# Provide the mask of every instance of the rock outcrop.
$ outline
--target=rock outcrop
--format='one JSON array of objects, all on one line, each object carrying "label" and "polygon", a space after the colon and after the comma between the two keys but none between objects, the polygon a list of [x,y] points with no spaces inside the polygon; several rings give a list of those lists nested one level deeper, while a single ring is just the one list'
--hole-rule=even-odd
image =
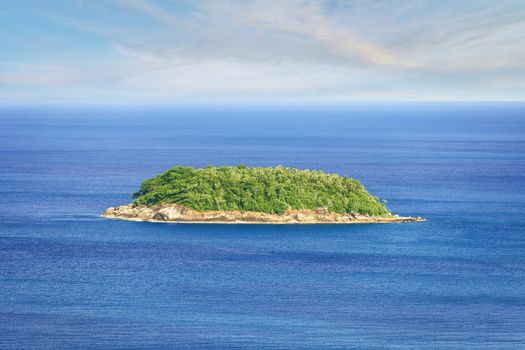
[{"label": "rock outcrop", "polygon": [[425,219],[420,217],[400,217],[396,215],[388,216],[370,216],[357,213],[336,213],[330,212],[323,208],[315,210],[289,210],[282,215],[259,212],[221,211],[198,211],[176,204],[164,204],[152,206],[136,206],[130,204],[128,205],[108,208],[102,216],[106,218],[119,219],[133,221],[159,222],[172,223],[194,223],[249,224],[345,224],[368,223],[385,223],[416,222],[425,221]]}]

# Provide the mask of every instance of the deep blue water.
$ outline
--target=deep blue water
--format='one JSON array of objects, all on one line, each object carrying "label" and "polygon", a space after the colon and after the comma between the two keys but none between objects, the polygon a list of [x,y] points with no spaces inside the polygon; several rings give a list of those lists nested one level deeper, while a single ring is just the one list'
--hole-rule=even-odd
[{"label": "deep blue water", "polygon": [[[525,349],[525,104],[359,104],[355,105],[167,107],[1,107],[0,112],[0,349],[279,349]],[[388,200],[390,209],[401,215],[422,215],[428,222],[411,224],[334,226],[170,225],[103,220],[97,216],[108,206],[127,203],[141,181],[176,165],[209,165],[292,166],[321,169],[358,178],[374,194]]]}]

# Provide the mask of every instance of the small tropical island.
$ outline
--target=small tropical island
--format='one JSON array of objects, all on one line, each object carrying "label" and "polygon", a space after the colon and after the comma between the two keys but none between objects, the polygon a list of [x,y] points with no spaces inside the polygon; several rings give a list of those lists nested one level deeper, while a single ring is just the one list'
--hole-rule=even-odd
[{"label": "small tropical island", "polygon": [[130,204],[108,208],[102,216],[107,218],[137,221],[176,223],[262,224],[341,224],[417,222],[426,220],[420,217],[401,217],[393,214],[386,208],[386,202],[370,194],[358,180],[347,177],[316,170],[304,170],[279,166],[275,167],[249,167],[241,165],[216,167],[210,166],[200,169],[187,166],[176,166],[158,176],[143,182],[137,192],[133,194],[134,202]]}]

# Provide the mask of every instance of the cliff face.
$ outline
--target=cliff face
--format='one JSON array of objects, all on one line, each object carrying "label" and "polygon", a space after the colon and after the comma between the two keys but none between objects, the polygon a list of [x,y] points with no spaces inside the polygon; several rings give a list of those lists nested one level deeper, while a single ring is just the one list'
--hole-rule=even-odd
[{"label": "cliff face", "polygon": [[342,224],[365,223],[382,223],[411,222],[426,221],[422,218],[418,217],[410,217],[388,216],[384,217],[363,215],[356,213],[345,213],[345,214],[329,212],[325,209],[311,210],[290,210],[281,215],[268,213],[256,212],[224,211],[209,211],[201,212],[182,206],[175,204],[166,204],[151,206],[134,206],[132,204],[113,208],[113,207],[108,208],[102,217],[134,221],[186,223],[223,223],[278,224]]}]

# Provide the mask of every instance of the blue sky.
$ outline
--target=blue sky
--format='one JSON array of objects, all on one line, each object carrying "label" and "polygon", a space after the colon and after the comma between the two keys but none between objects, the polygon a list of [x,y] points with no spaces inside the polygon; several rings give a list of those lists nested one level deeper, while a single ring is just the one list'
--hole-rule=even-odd
[{"label": "blue sky", "polygon": [[156,0],[39,0],[5,0],[0,5],[0,102],[142,102],[151,103],[209,101],[459,101],[525,101],[525,1],[412,1],[331,0],[327,1],[275,0],[259,1],[238,0],[166,1]]}]

